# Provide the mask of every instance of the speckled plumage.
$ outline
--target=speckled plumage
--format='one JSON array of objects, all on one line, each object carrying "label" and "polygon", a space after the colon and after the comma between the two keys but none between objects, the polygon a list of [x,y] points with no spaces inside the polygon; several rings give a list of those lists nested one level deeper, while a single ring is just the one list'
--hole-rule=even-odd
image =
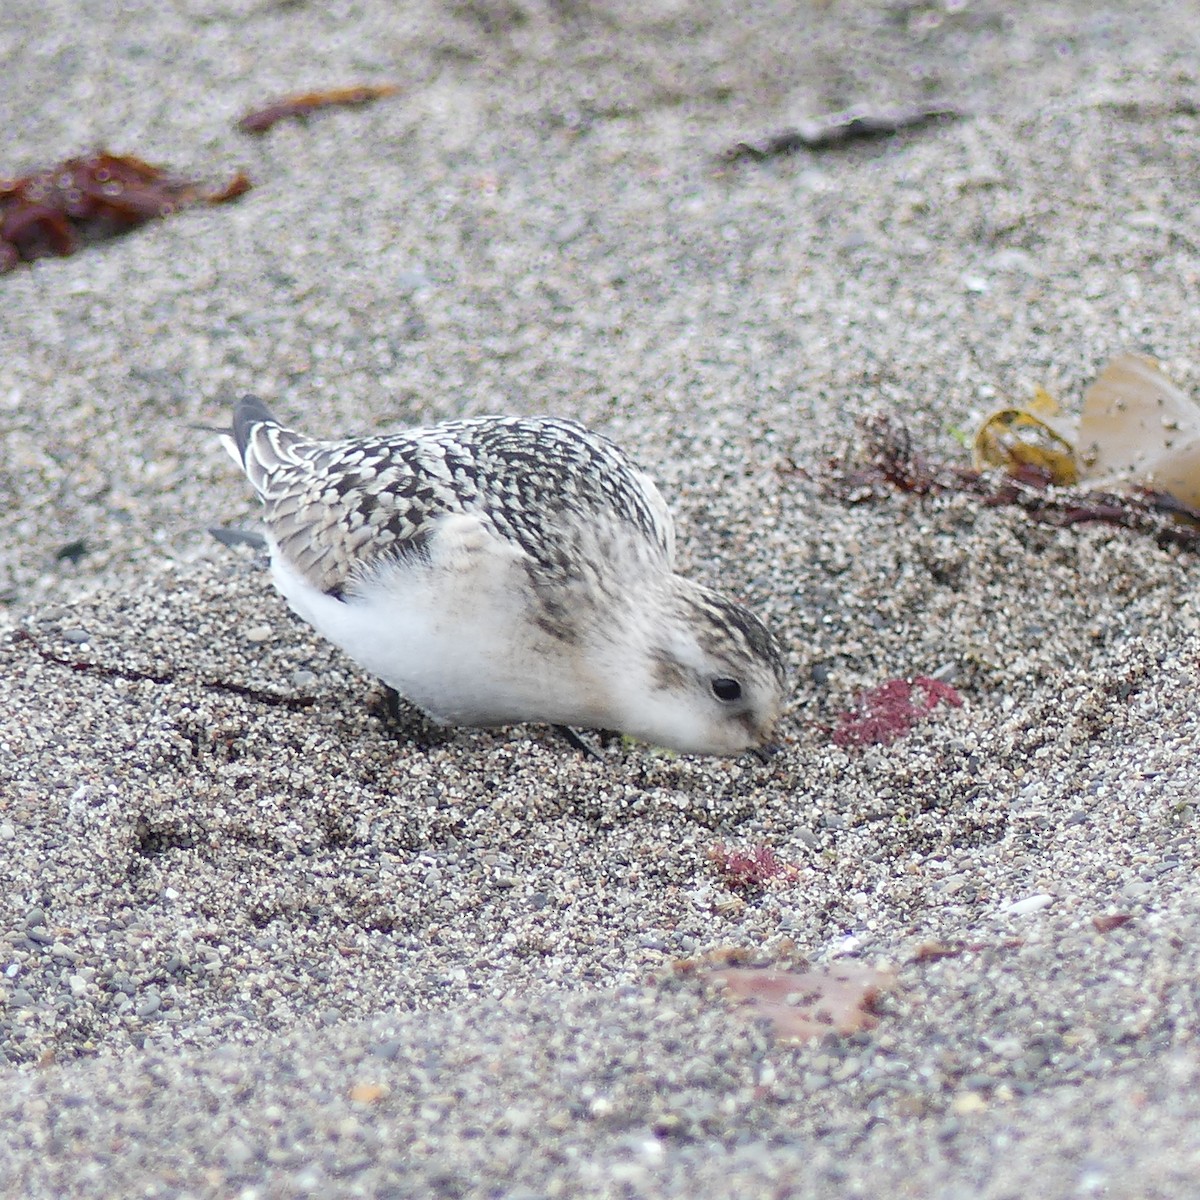
[{"label": "speckled plumage", "polygon": [[[363,665],[441,721],[485,725],[528,720],[614,728],[685,749],[727,754],[760,743],[778,714],[785,682],[781,653],[767,629],[744,608],[675,574],[672,516],[656,487],[614,444],[569,420],[484,416],[391,436],[320,442],[281,426],[259,400],[247,396],[237,407],[226,445],[263,500],[275,580],[296,611]],[[716,699],[716,716],[737,718],[740,733],[723,737],[695,732],[697,680],[709,678],[746,687],[745,705]],[[641,697],[622,698],[621,675]],[[673,712],[672,697],[686,693],[691,699]]]},{"label": "speckled plumage", "polygon": [[500,417],[460,420],[398,436],[319,442],[278,425],[261,402],[248,398],[237,408],[233,432],[240,462],[265,503],[267,520],[281,549],[319,590],[340,595],[363,563],[387,554],[403,556],[420,553],[433,519],[453,512],[476,512],[501,536],[517,544],[530,558],[530,568],[545,582],[569,582],[579,570],[577,543],[582,532],[604,517],[639,541],[645,554],[669,569],[673,566],[674,540],[672,518],[655,486],[610,442],[565,419]]}]

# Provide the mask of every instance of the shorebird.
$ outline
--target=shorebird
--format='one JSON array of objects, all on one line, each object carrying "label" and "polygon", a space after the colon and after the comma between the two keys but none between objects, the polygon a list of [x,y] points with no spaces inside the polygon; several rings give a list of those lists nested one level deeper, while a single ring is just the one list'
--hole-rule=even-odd
[{"label": "shorebird", "polygon": [[766,744],[786,698],[787,674],[781,647],[761,621],[741,605],[674,572],[674,521],[657,487],[612,442],[567,419],[496,416],[459,420],[394,435],[324,442],[284,427],[260,400],[248,396],[238,403],[224,443],[263,501],[274,582],[295,612],[357,663],[440,723],[483,727],[523,722],[612,730],[686,753],[733,755]]}]

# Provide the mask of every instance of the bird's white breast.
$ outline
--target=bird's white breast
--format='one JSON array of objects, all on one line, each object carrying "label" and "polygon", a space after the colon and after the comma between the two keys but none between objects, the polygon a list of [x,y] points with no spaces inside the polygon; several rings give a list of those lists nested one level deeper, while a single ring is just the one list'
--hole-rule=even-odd
[{"label": "bird's white breast", "polygon": [[594,709],[582,663],[576,663],[568,647],[549,646],[530,619],[530,595],[520,549],[484,529],[477,518],[458,514],[442,519],[429,542],[429,562],[391,561],[363,575],[342,600],[319,591],[298,572],[272,542],[272,572],[276,584],[295,612],[364,668],[441,722],[471,725],[494,725],[521,721],[550,707],[568,705],[585,717]]}]

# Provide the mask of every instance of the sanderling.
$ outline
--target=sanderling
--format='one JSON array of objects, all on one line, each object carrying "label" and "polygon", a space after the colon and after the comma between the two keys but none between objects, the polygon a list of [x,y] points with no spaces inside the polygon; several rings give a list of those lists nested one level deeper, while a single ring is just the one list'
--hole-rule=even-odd
[{"label": "sanderling", "polygon": [[787,687],[783,654],[771,632],[744,607],[675,573],[673,519],[658,489],[613,443],[568,419],[495,416],[460,420],[392,436],[321,442],[282,426],[259,399],[247,396],[237,406],[224,444],[263,500],[274,581],[295,612],[363,667],[442,724],[487,726],[526,722],[613,730],[684,752],[731,755],[763,745],[779,717]]}]

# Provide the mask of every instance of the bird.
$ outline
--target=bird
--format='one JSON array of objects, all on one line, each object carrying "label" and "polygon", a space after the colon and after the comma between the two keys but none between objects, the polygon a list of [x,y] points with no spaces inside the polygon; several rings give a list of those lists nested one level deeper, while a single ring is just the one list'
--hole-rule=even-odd
[{"label": "bird", "polygon": [[613,442],[572,420],[549,416],[480,416],[379,436],[321,441],[282,425],[260,398],[247,395],[237,403],[222,442],[263,502],[273,582],[295,613],[367,671],[442,725],[489,727],[531,722],[572,729],[611,730],[682,753],[732,756],[768,746],[786,698],[789,678],[782,644],[748,608],[675,572],[675,522],[658,488]]}]

